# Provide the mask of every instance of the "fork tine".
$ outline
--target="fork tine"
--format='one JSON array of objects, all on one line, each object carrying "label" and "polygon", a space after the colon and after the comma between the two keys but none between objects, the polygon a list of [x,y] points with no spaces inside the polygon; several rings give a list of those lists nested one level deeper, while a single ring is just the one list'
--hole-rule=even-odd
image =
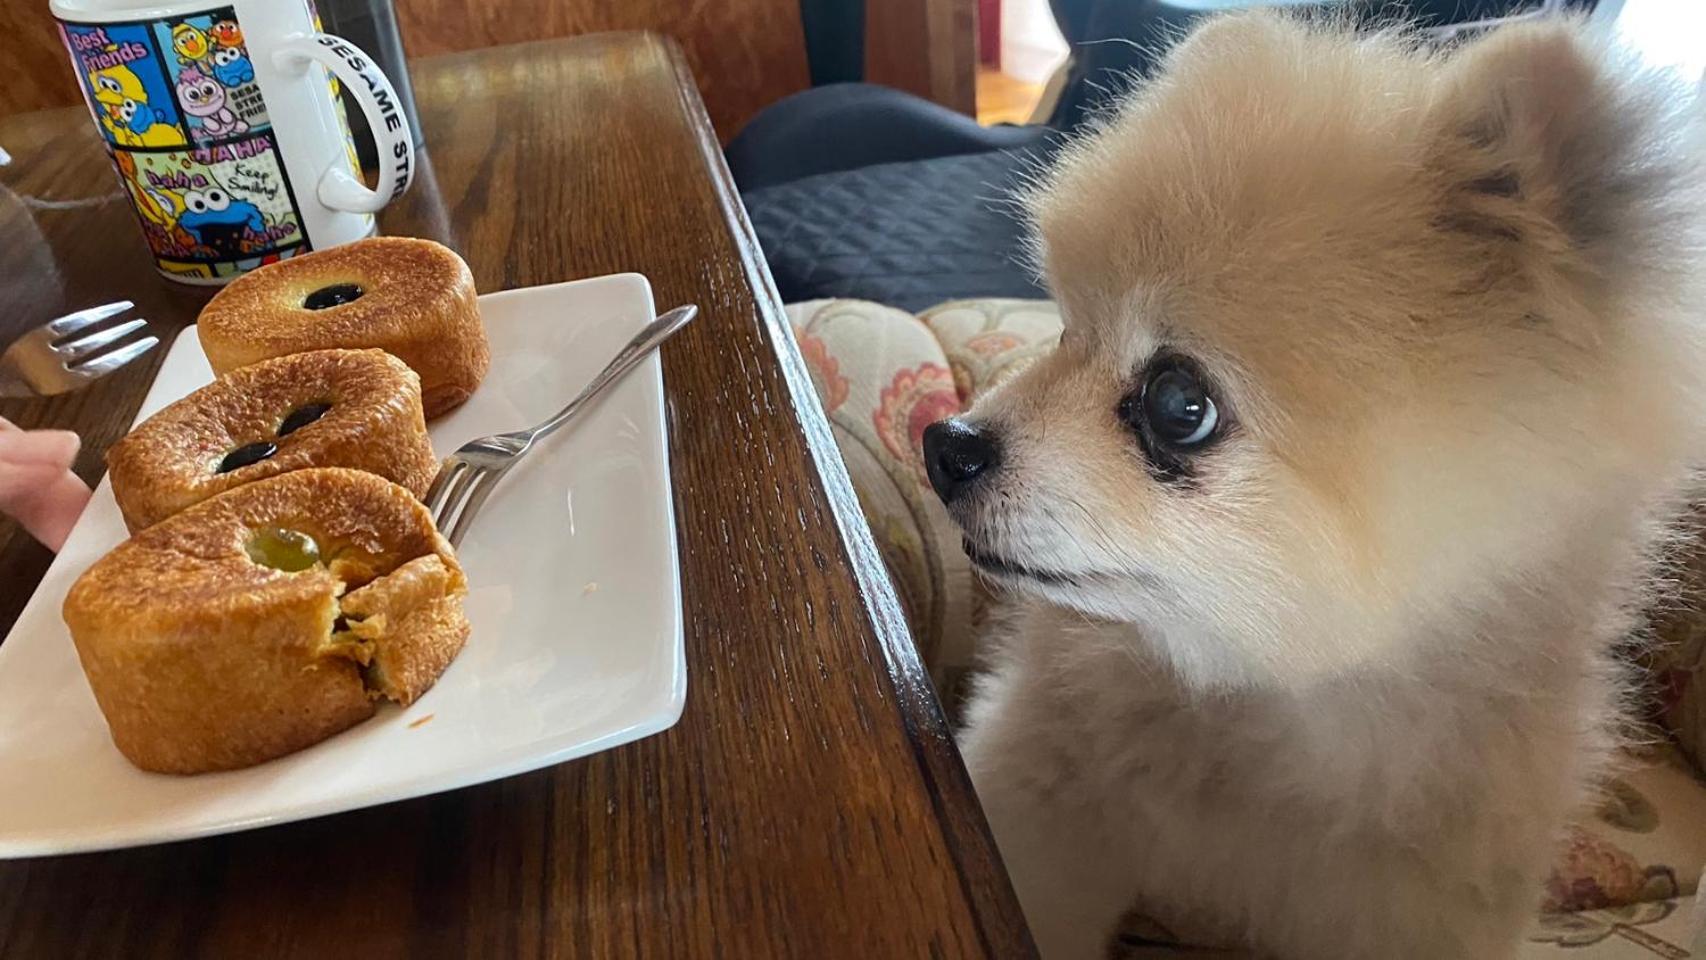
[{"label": "fork tine", "polygon": [[451,459],[444,464],[423,500],[423,504],[436,521],[445,505],[456,482],[468,468],[468,464],[463,460]]},{"label": "fork tine", "polygon": [[445,535],[452,547],[458,547],[474,518],[497,485],[502,473],[490,471],[481,471],[477,476],[476,482],[466,498],[457,516],[455,524],[449,533]]},{"label": "fork tine", "polygon": [[139,329],[145,328],[148,322],[140,317],[92,333],[53,348],[64,356],[67,365],[83,360]]},{"label": "fork tine", "polygon": [[159,343],[158,337],[147,336],[109,353],[99,356],[92,360],[67,368],[68,372],[85,380],[94,380],[113,372],[146,353]]},{"label": "fork tine", "polygon": [[135,305],[130,300],[122,300],[74,312],[58,318],[44,325],[45,329],[55,338],[66,336],[100,321],[130,309]]},{"label": "fork tine", "polygon": [[482,471],[471,466],[461,473],[433,516],[434,524],[447,539],[469,496],[481,482]]},{"label": "fork tine", "polygon": [[434,524],[443,533],[447,533],[473,485],[478,481],[479,470],[469,465],[464,465],[465,469],[459,472],[438,502],[437,507],[432,513]]}]

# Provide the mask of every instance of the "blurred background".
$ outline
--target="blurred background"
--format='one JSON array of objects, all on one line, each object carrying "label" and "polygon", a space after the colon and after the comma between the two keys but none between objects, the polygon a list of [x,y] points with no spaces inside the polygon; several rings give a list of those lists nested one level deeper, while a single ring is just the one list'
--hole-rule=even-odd
[{"label": "blurred background", "polygon": [[[649,29],[675,36],[686,52],[716,128],[726,141],[764,105],[818,83],[863,79],[912,93],[969,115],[976,111],[979,0],[544,0],[395,0],[394,15],[409,58],[597,31]],[[0,0],[0,115],[78,103],[78,90],[45,0]],[[330,30],[380,4],[321,0],[318,5]],[[1047,0],[998,0],[985,18],[999,16],[1003,6],[1024,10],[1015,19],[1048,26]],[[1056,35],[1051,41],[1063,57],[1065,48]]]},{"label": "blurred background", "polygon": [[[1023,226],[1007,202],[1017,182],[1119,91],[1141,83],[1167,45],[1198,17],[1220,10],[1256,7],[1311,8],[1417,21],[1445,45],[1506,19],[1570,11],[1606,23],[1640,54],[1698,84],[1706,73],[1706,0],[501,0],[318,0],[326,26],[371,51],[406,96],[407,73],[398,60],[609,30],[653,30],[675,38],[687,58],[780,292],[786,301],[855,296],[909,309],[967,296],[1035,297],[1045,293],[1023,265]],[[80,96],[45,0],[0,0],[0,115],[76,104]],[[367,148],[360,110],[350,110],[358,147]]]},{"label": "blurred background", "polygon": [[[765,106],[809,87],[859,81],[897,89],[986,123],[1045,122],[1067,86],[1068,33],[1079,60],[1105,61],[1097,69],[1120,69],[1141,59],[1128,50],[1084,57],[1096,45],[1154,44],[1166,28],[1213,9],[1259,5],[1296,6],[1301,0],[754,0],[506,0],[500,4],[462,0],[321,0],[328,27],[365,39],[350,23],[394,20],[409,58],[605,30],[649,29],[673,35],[684,47],[715,126],[725,143]],[[74,104],[79,97],[45,0],[0,0],[0,115]],[[1598,6],[1618,8],[1646,46],[1674,61],[1706,60],[1706,0],[1606,0]],[[1344,0],[1354,6],[1408,9],[1433,22],[1465,22],[1548,5],[1544,0],[1415,0],[1399,4]]]}]

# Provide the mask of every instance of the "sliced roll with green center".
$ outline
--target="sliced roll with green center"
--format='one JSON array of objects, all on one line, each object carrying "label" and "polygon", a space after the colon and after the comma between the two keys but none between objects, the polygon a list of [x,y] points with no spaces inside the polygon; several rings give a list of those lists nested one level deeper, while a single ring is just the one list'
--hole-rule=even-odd
[{"label": "sliced roll with green center", "polygon": [[467,585],[454,553],[412,492],[371,473],[344,468],[310,468],[250,483],[197,504],[137,534],[92,565],[69,591],[62,610],[84,670],[118,748],[134,765],[149,771],[188,774],[250,766],[315,744],[372,716],[381,698],[408,705],[429,689],[461,650],[470,630],[462,609]]}]

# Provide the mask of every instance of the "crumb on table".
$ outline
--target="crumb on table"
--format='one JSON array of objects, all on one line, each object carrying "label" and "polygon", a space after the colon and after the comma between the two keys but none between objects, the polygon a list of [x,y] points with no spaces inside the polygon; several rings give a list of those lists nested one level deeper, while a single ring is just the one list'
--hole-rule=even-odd
[{"label": "crumb on table", "polygon": [[409,729],[420,727],[434,718],[435,714],[429,713],[420,717],[408,724]]}]

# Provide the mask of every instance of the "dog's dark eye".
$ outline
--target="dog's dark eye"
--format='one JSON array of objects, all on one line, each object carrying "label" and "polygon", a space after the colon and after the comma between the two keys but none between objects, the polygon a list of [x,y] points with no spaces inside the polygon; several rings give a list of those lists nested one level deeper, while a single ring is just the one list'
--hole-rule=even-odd
[{"label": "dog's dark eye", "polygon": [[1218,409],[1200,379],[1192,371],[1176,365],[1165,365],[1151,373],[1142,390],[1141,409],[1148,430],[1155,439],[1176,447],[1190,447],[1204,442],[1214,434],[1219,422]]},{"label": "dog's dark eye", "polygon": [[1134,430],[1151,462],[1166,475],[1189,472],[1178,457],[1201,447],[1216,436],[1222,425],[1221,415],[1205,380],[1189,362],[1180,358],[1163,357],[1151,362],[1144,372],[1141,388],[1122,399],[1118,415]]}]

